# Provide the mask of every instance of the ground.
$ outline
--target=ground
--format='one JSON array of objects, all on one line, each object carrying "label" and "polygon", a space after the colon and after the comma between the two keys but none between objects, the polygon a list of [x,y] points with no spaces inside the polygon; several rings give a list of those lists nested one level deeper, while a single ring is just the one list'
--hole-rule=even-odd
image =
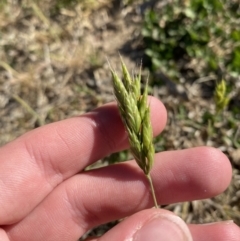
[{"label": "ground", "polygon": [[[155,2],[151,1],[146,3],[142,1],[126,4],[128,2],[104,0],[100,1],[70,1],[69,5],[64,5],[65,1],[61,1],[62,6],[51,0],[37,1],[8,1],[0,6],[0,145],[4,145],[27,131],[42,125],[84,113],[110,101],[114,100],[108,63],[109,60],[112,66],[119,71],[119,54],[120,52],[130,70],[135,71],[144,56],[144,47],[142,43],[141,30],[143,15],[146,8]],[[232,184],[225,193],[212,199],[175,204],[171,204],[165,207],[175,212],[188,222],[201,223],[231,219],[240,225],[240,174],[239,170],[240,160],[240,149],[233,146],[230,137],[239,138],[239,127],[237,133],[233,133],[230,129],[224,129],[221,121],[216,123],[222,135],[226,137],[224,142],[218,142],[218,135],[213,138],[207,136],[209,125],[200,125],[206,109],[210,112],[214,111],[214,104],[207,92],[211,83],[211,78],[197,79],[193,82],[174,83],[166,77],[164,86],[153,86],[151,93],[162,100],[168,111],[168,124],[164,132],[156,141],[156,148],[160,151],[187,148],[202,145],[214,146],[219,148],[229,156],[233,166],[233,177]],[[91,232],[99,234],[106,230],[108,226],[104,226]],[[143,79],[147,78],[149,70],[143,69]],[[157,72],[152,78],[159,78]],[[223,115],[229,115],[226,111]]]}]

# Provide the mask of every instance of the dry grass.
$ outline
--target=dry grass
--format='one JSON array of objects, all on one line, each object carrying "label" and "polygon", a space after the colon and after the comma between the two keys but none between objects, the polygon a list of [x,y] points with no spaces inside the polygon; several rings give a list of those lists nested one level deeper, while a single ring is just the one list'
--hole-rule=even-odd
[{"label": "dry grass", "polygon": [[[93,34],[94,29],[90,22],[92,17],[91,13],[96,7],[100,8],[106,5],[107,1],[98,1],[100,3],[91,5],[85,1],[77,5],[75,10],[63,8],[57,12],[56,16],[50,16],[50,9],[54,7],[52,1],[42,1],[40,5],[35,1],[23,1],[20,6],[17,1],[10,1],[5,5],[3,5],[0,14],[0,31],[1,35],[0,44],[0,90],[1,122],[1,137],[0,144],[3,144],[13,139],[17,136],[39,125],[63,119],[71,115],[75,115],[86,111],[105,102],[101,97],[97,98],[95,93],[97,85],[101,85],[103,83],[96,83],[94,76],[90,76],[86,70],[94,72],[97,68],[103,64],[103,55],[98,55],[98,49],[95,45],[96,38]],[[107,9],[102,9],[103,14]]]}]

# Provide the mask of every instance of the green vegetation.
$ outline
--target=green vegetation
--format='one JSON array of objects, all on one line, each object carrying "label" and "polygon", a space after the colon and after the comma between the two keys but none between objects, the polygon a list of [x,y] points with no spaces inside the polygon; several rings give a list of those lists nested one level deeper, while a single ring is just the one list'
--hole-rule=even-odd
[{"label": "green vegetation", "polygon": [[[167,75],[171,81],[177,84],[188,84],[188,87],[198,79],[206,79],[210,76],[207,89],[209,93],[207,98],[211,99],[210,104],[200,111],[200,118],[196,119],[189,118],[188,114],[190,110],[183,103],[179,103],[176,119],[189,128],[201,130],[202,139],[204,139],[207,144],[210,140],[216,146],[223,146],[227,143],[235,148],[239,147],[240,139],[237,135],[239,126],[240,106],[235,104],[239,103],[236,97],[239,95],[237,84],[240,71],[240,10],[238,1],[215,0],[211,1],[203,0],[184,1],[180,0],[175,0],[166,5],[148,10],[145,15],[142,31],[143,40],[145,48],[145,53],[148,59],[149,67],[151,73],[162,73]],[[169,149],[169,142],[161,138],[161,142],[165,145],[159,149]],[[165,84],[165,82],[155,78],[153,85]],[[225,134],[231,128],[231,134]],[[210,107],[215,104],[215,108]]]},{"label": "green vegetation", "polygon": [[237,1],[215,0],[211,1],[203,0],[184,1],[180,0],[174,0],[169,4],[159,9],[148,11],[145,16],[144,26],[142,32],[146,49],[146,53],[151,62],[151,69],[155,71],[160,68],[164,71],[168,71],[172,77],[180,77],[180,72],[183,71],[187,64],[194,64],[199,67],[194,69],[196,76],[203,76],[207,73],[219,71],[220,68],[223,73],[227,73],[233,77],[240,73],[240,37],[239,22],[240,12]]}]

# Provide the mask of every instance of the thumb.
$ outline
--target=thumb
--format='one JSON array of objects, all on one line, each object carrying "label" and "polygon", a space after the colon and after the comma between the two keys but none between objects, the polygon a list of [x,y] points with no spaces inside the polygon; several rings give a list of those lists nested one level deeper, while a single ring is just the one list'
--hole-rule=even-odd
[{"label": "thumb", "polygon": [[111,240],[120,241],[124,240],[139,241],[159,241],[157,240],[166,241],[193,241],[192,237],[188,228],[184,221],[177,216],[170,212],[166,210],[158,209],[148,209],[137,213],[128,218],[112,229],[99,239],[99,241]]},{"label": "thumb", "polygon": [[187,226],[183,220],[177,216],[171,213],[160,213],[157,215],[155,215],[142,226],[140,230],[135,234],[134,241],[155,241],[159,240],[166,241],[192,241],[192,238]]}]

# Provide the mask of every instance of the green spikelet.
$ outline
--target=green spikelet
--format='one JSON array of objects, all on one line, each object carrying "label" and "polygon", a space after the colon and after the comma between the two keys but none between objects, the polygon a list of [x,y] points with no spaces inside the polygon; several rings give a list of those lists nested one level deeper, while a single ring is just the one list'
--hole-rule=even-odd
[{"label": "green spikelet", "polygon": [[153,186],[152,181],[150,174],[151,169],[153,165],[154,157],[155,150],[154,150],[152,129],[150,119],[150,110],[147,101],[148,91],[147,86],[148,86],[147,82],[143,93],[141,95],[141,67],[138,77],[132,78],[125,64],[120,55],[122,71],[123,78],[121,81],[116,72],[111,69],[112,75],[114,92],[118,105],[120,114],[127,131],[130,145],[130,149],[138,165],[142,169],[146,176],[150,184],[154,202],[156,208],[158,207]]},{"label": "green spikelet", "polygon": [[123,80],[122,80],[127,91],[130,92],[132,91],[132,80],[130,75],[125,64],[122,59],[120,55],[121,61],[122,70],[123,76]]},{"label": "green spikelet", "polygon": [[226,82],[225,80],[221,80],[221,82],[217,84],[214,94],[214,98],[216,106],[216,109],[218,113],[222,111],[226,108],[228,104],[230,99],[229,98],[227,95],[227,91]]}]

